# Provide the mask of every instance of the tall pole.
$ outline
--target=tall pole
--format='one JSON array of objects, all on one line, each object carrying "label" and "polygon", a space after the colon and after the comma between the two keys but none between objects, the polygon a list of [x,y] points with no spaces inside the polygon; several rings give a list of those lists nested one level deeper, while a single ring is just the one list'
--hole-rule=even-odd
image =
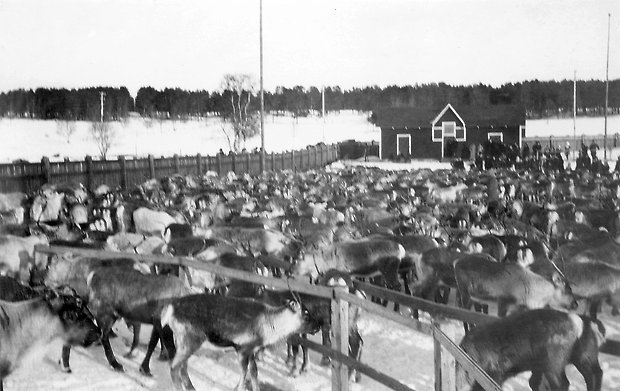
[{"label": "tall pole", "polygon": [[326,87],[322,86],[321,95],[322,108],[321,113],[322,119],[323,125],[322,123],[323,129],[322,127],[323,133],[322,131],[323,139],[323,143],[325,143],[325,88]]},{"label": "tall pole", "polygon": [[574,146],[573,157],[578,147],[576,139],[576,69],[574,72],[573,94],[573,123],[574,143],[573,142]]},{"label": "tall pole", "polygon": [[264,124],[264,97],[263,74],[263,29],[262,6],[262,0],[260,0],[260,66],[260,121],[261,143],[260,164],[261,172],[265,171],[265,147]]},{"label": "tall pole", "polygon": [[604,124],[604,160],[607,161],[607,151],[606,147],[607,135],[607,126],[608,118],[607,120],[608,102],[609,78],[608,79],[609,62],[609,58],[610,36],[610,20],[611,14],[608,14],[608,33],[607,48],[606,71],[606,78],[605,101]]},{"label": "tall pole", "polygon": [[106,94],[104,91],[100,91],[100,121],[103,122],[104,116],[104,98]]}]

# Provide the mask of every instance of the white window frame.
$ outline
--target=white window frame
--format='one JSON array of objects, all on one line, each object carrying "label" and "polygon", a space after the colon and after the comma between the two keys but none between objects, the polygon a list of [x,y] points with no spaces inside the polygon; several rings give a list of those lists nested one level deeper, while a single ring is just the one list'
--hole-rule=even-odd
[{"label": "white window frame", "polygon": [[400,152],[400,139],[404,139],[407,138],[409,143],[409,155],[411,155],[412,144],[411,141],[411,134],[397,134],[396,157]]},{"label": "white window frame", "polygon": [[499,136],[500,138],[500,142],[503,142],[503,132],[489,132],[487,135],[487,140],[491,140],[491,137],[495,137]]},{"label": "white window frame", "polygon": [[523,136],[525,132],[525,125],[519,125],[519,148],[522,148],[522,140],[524,136]]},{"label": "white window frame", "polygon": [[[457,128],[456,123],[455,121],[446,121],[442,122],[442,135],[445,139],[446,136],[456,138],[456,132]],[[452,135],[448,134],[446,130],[447,126],[449,126],[451,125],[454,131]]]}]

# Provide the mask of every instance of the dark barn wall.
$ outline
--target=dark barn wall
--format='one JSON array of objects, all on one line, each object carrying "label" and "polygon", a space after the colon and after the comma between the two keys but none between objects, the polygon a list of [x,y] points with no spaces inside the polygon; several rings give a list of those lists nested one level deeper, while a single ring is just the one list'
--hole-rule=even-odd
[{"label": "dark barn wall", "polygon": [[519,144],[519,127],[495,128],[479,128],[472,126],[467,128],[467,144],[469,145],[473,143],[474,145],[483,144],[488,140],[488,134],[490,133],[503,132],[503,142],[508,145],[515,143]]},{"label": "dark barn wall", "polygon": [[381,152],[382,159],[392,159],[396,157],[397,153],[397,134],[407,134],[411,135],[411,140],[412,158],[417,159],[441,159],[441,143],[432,141],[430,129],[390,129],[381,129]]},{"label": "dark barn wall", "polygon": [[441,159],[441,142],[433,142],[430,128],[428,129],[416,130],[412,132],[412,154],[413,158],[420,159]]},{"label": "dark barn wall", "polygon": [[[424,129],[387,129],[385,128],[381,130],[381,155],[383,159],[392,159],[396,157],[397,134],[410,134],[412,145],[412,158],[417,159],[441,159],[441,142],[433,142],[430,128]],[[472,145],[484,144],[488,139],[488,133],[503,132],[503,139],[505,144],[519,143],[519,126],[503,128],[492,128],[488,127],[479,128],[475,126],[467,127],[466,142],[460,142],[459,152],[456,157],[461,157],[460,152],[466,145],[468,149]],[[448,118],[447,114],[444,118]]]}]

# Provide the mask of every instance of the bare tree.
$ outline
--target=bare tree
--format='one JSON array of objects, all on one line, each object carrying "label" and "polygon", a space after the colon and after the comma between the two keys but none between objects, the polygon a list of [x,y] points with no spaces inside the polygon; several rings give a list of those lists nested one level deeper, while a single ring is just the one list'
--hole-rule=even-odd
[{"label": "bare tree", "polygon": [[75,133],[76,129],[76,125],[74,121],[66,120],[57,120],[57,133],[60,135],[64,138],[65,138],[67,143],[70,143],[70,139],[73,134]]},{"label": "bare tree", "polygon": [[237,153],[241,150],[242,143],[244,147],[246,141],[259,133],[259,124],[257,112],[249,109],[250,104],[255,92],[254,82],[251,76],[246,74],[226,74],[223,79],[222,84],[223,94],[229,96],[230,101],[230,105],[227,110],[221,113],[225,123],[221,128],[228,140],[230,149]]},{"label": "bare tree", "polygon": [[100,157],[104,160],[106,159],[107,153],[112,145],[116,136],[115,132],[108,122],[92,122],[90,129],[91,135],[96,143],[100,153]]}]

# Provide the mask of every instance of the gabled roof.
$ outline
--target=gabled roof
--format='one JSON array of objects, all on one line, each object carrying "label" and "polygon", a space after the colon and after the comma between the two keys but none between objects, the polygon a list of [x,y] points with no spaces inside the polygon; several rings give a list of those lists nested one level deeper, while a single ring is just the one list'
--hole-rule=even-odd
[{"label": "gabled roof", "polygon": [[[479,126],[487,127],[492,125],[497,127],[521,125],[525,125],[526,117],[524,107],[517,105],[501,105],[473,106],[463,105],[453,107],[454,111],[458,113],[468,128]],[[415,107],[381,108],[373,111],[376,118],[376,124],[382,128],[419,128],[430,128],[432,123],[442,112],[447,106],[433,108],[427,107]]]},{"label": "gabled roof", "polygon": [[453,107],[452,105],[448,103],[440,113],[432,120],[431,124],[434,125],[441,119],[448,110],[451,110],[457,118],[458,118],[462,125],[465,125],[465,123],[458,113]]}]

